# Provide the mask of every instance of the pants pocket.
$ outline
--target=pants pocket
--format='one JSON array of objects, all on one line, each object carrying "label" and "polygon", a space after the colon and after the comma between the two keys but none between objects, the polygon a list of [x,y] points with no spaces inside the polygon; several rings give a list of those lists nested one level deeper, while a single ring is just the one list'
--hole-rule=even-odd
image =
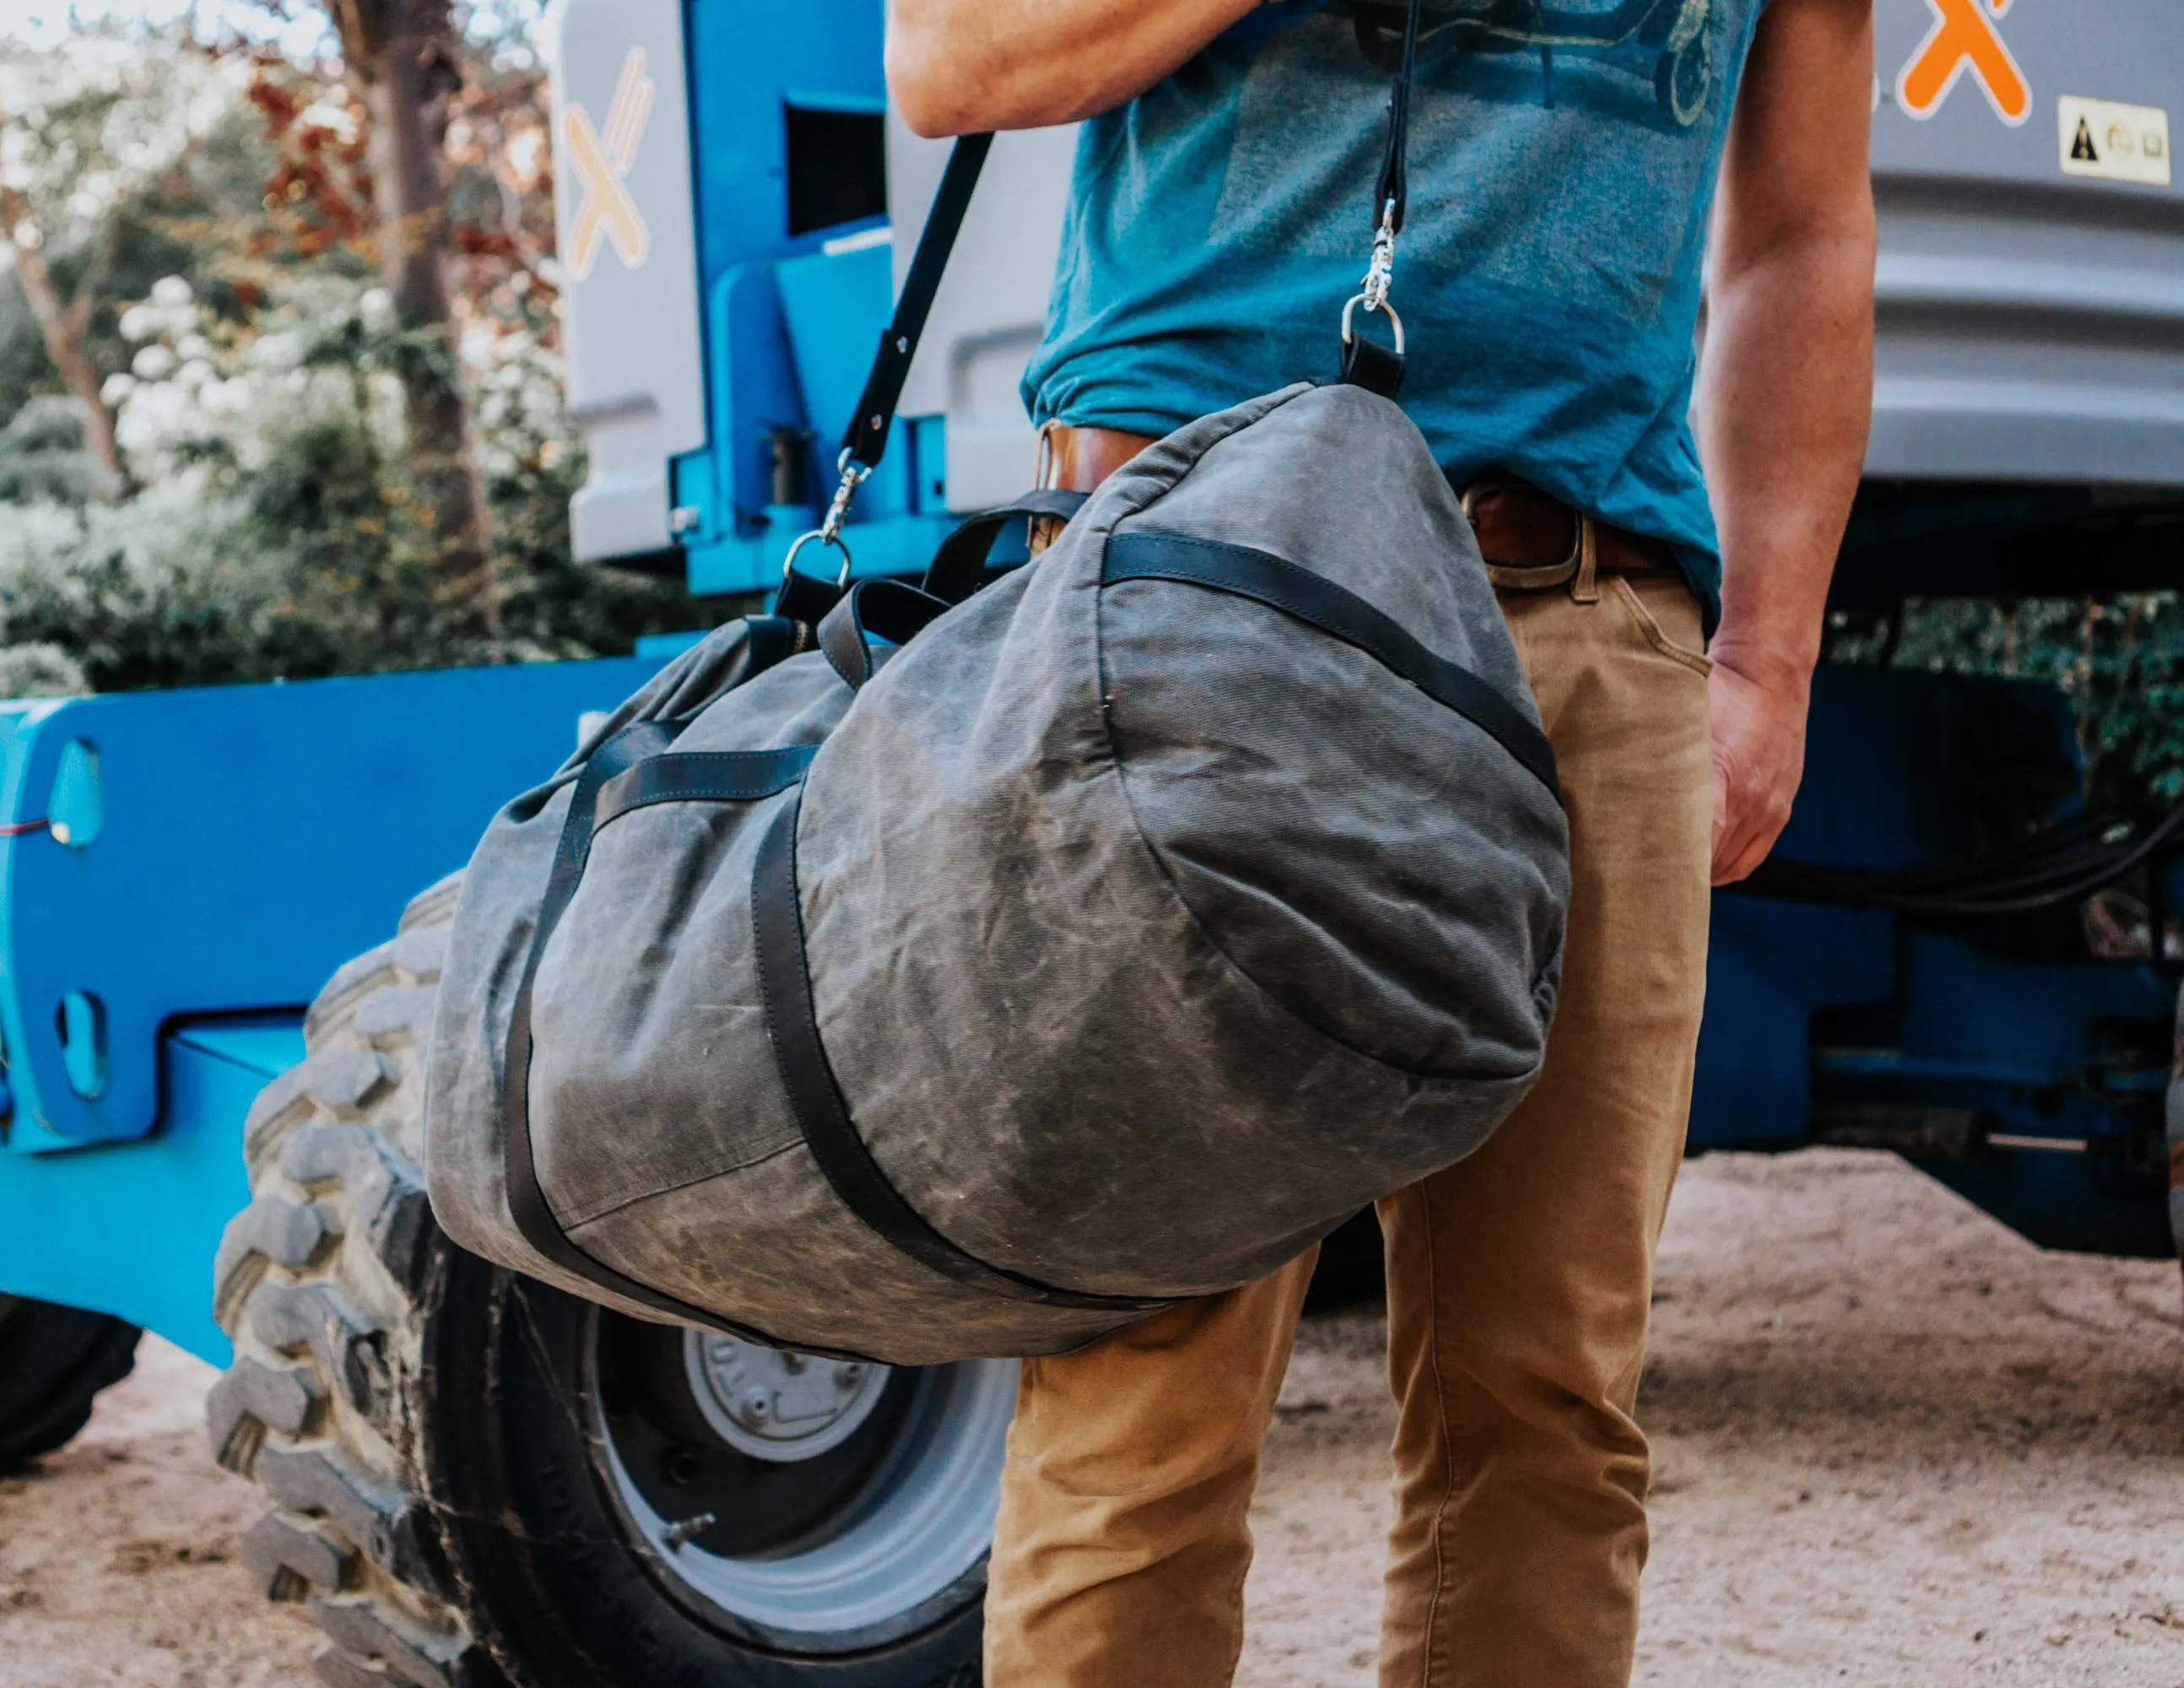
[{"label": "pants pocket", "polygon": [[[1609,578],[1609,593],[1624,610],[1646,645],[1659,655],[1704,677],[1710,676],[1714,664],[1699,646],[1699,611],[1685,582],[1669,576],[1647,577],[1644,592],[1629,575],[1617,574]],[[1659,615],[1646,602],[1648,596],[1658,596],[1663,606],[1681,624],[1687,617],[1680,612],[1687,610],[1691,629],[1687,641],[1666,629]]]}]

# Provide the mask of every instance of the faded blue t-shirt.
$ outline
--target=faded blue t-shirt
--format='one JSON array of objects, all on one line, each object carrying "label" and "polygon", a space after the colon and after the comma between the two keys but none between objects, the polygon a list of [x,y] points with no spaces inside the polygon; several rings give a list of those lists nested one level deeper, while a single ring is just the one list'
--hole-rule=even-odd
[{"label": "faded blue t-shirt", "polygon": [[[1459,487],[1490,468],[1513,474],[1607,521],[1674,544],[1713,623],[1719,601],[1719,543],[1688,420],[1706,232],[1730,109],[1763,0],[1429,0],[1412,104],[1409,200],[1391,296],[1409,336],[1402,402]],[[1024,377],[1034,418],[1163,434],[1194,418],[1296,381],[1337,375],[1340,313],[1369,258],[1372,195],[1384,144],[1390,71],[1369,59],[1347,5],[1273,0],[1150,92],[1084,126],[1046,334]]]}]

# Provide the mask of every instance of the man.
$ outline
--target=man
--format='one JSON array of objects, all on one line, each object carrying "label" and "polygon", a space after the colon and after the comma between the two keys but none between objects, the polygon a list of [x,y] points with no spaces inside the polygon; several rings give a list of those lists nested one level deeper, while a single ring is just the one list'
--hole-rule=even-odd
[{"label": "man", "polygon": [[[1380,1661],[1385,1688],[1607,1688],[1629,1680],[1646,1538],[1647,1447],[1631,1416],[1644,1352],[1652,1251],[1680,1153],[1702,1001],[1708,894],[1763,860],[1791,811],[1829,575],[1858,476],[1869,417],[1875,222],[1865,164],[1873,73],[1869,0],[1563,0],[1554,7],[1428,0],[1412,115],[1410,208],[1394,281],[1410,345],[1403,403],[1468,502],[1557,755],[1572,830],[1573,893],[1559,1011],[1538,1089],[1479,1154],[1380,1204],[1387,1240],[1396,1500]],[[1198,415],[1335,367],[1338,315],[1364,264],[1400,6],[1251,0],[891,0],[889,76],[907,121],[930,135],[1086,119],[1047,337],[1025,378],[1061,483],[1087,489],[1153,437]],[[989,1688],[1209,1688],[1230,1680],[1240,1646],[1250,1493],[1312,1260],[1259,1284],[1176,1309],[1082,1352],[1025,1366],[987,1599]]]}]

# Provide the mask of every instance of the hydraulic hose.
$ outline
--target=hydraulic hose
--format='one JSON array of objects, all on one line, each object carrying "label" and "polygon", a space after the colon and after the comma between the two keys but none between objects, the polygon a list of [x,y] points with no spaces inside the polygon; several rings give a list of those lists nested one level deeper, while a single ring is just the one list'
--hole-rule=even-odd
[{"label": "hydraulic hose", "polygon": [[2143,829],[2120,817],[2079,816],[2058,822],[2034,837],[1969,858],[1913,868],[1880,870],[1769,860],[1737,889],[1752,894],[1782,900],[1889,911],[1952,919],[1997,918],[2033,913],[2075,904],[2123,878],[2150,860],[2184,832],[2184,804],[2179,804]]}]

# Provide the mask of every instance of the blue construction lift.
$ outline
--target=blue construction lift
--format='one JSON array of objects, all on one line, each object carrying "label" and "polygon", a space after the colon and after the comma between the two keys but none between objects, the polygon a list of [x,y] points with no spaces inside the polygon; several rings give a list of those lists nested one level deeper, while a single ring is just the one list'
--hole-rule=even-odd
[{"label": "blue construction lift", "polygon": [[[418,1063],[457,869],[494,807],[562,760],[585,712],[610,708],[673,653],[671,639],[626,660],[0,705],[0,1464],[64,1440],[147,1328],[227,1368],[210,1405],[214,1452],[268,1494],[244,1557],[270,1596],[305,1601],[329,1638],[319,1671],[332,1685],[807,1684],[874,1688],[974,1681],[979,1602],[1014,1368],[998,1362],[880,1374],[619,1319],[459,1255],[432,1227],[417,1170]],[[2164,1112],[2178,989],[2159,915],[2183,895],[2172,855],[2154,852],[2149,954],[2097,956],[2075,905],[1972,918],[1945,894],[2002,841],[2091,824],[2067,702],[2049,685],[1867,667],[1822,669],[1786,881],[1719,897],[1691,1149],[1890,1148],[2045,1247],[2149,1256],[2173,1252]],[[1873,167],[1882,220],[1876,418],[1866,487],[1841,560],[1836,607],[1885,616],[1907,596],[2008,599],[2184,585],[2184,187],[2170,180],[2169,114],[2184,106],[2184,19],[2170,0],[2107,0],[2096,18],[2052,8],[1975,7],[2031,91],[1991,87],[1979,62],[1921,78],[1943,0],[1881,0]],[[700,593],[765,593],[832,482],[826,443],[840,436],[940,157],[890,118],[881,70],[881,0],[563,0],[552,25],[571,393],[594,465],[572,512],[579,555],[603,565],[681,571]],[[1034,453],[1014,385],[1042,321],[1072,141],[1042,132],[998,144],[886,456],[845,535],[858,574],[910,572],[961,514],[1022,489]],[[1671,6],[1676,75],[1660,120],[1682,125],[1709,99],[1714,8]]]}]

